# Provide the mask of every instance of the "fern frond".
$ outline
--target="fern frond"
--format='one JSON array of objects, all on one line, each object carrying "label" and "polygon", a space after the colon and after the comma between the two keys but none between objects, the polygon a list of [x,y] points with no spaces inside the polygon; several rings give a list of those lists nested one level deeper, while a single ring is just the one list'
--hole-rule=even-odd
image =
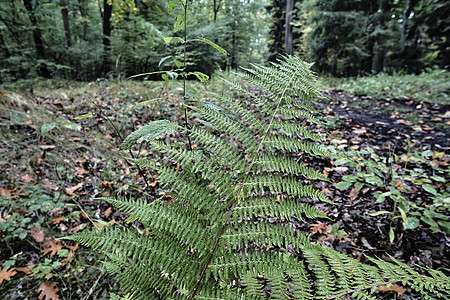
[{"label": "fern frond", "polygon": [[134,143],[140,143],[144,141],[151,141],[162,137],[168,134],[173,133],[179,130],[180,126],[176,123],[165,120],[158,120],[160,121],[155,121],[138,129],[128,136],[124,141],[121,146],[122,149],[130,149]]}]

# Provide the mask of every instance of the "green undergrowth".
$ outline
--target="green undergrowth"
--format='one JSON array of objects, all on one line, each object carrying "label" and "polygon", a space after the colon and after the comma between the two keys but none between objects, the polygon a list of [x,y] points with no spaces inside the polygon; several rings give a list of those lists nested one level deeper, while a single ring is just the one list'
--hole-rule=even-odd
[{"label": "green undergrowth", "polygon": [[418,75],[412,74],[399,74],[389,75],[382,73],[377,75],[345,79],[329,78],[324,80],[324,84],[330,89],[340,89],[352,92],[357,95],[365,95],[380,98],[385,98],[406,99],[412,98],[421,101],[444,104],[450,104],[450,72],[443,70],[432,70],[430,69]]}]

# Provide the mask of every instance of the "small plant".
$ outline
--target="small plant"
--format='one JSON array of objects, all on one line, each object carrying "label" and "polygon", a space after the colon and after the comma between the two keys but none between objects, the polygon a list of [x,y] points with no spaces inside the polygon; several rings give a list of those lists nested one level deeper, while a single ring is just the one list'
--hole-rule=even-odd
[{"label": "small plant", "polygon": [[58,197],[57,193],[53,198],[43,192],[37,188],[33,187],[33,191],[26,197],[11,196],[12,198],[5,196],[0,196],[0,235],[7,243],[16,238],[25,239],[28,235],[28,231],[33,227],[38,227],[44,223],[46,219],[45,217],[48,211],[56,207],[60,207],[64,204],[55,201]]},{"label": "small plant", "polygon": [[[434,165],[433,159],[443,157],[444,153],[435,153],[429,150],[419,153],[409,153],[399,157],[393,154],[388,157],[380,157],[370,147],[367,150],[357,151],[348,151],[344,155],[340,154],[336,157],[335,165],[345,165],[356,170],[356,175],[344,175],[341,181],[336,184],[336,188],[343,190],[351,188],[361,190],[364,186],[371,187],[374,191],[373,195],[377,203],[384,203],[388,198],[391,202],[392,211],[383,210],[370,214],[374,217],[383,214],[390,214],[393,220],[402,219],[402,226],[404,230],[417,228],[421,222],[428,224],[433,231],[440,230],[450,234],[450,226],[449,217],[444,213],[450,209],[450,199],[449,186],[444,178],[446,171]],[[433,175],[428,175],[421,167],[408,167],[408,161],[427,166],[433,165]],[[420,191],[432,201],[422,202],[409,200],[410,196]],[[390,226],[389,237],[392,243],[395,238],[394,228]],[[440,186],[439,192],[435,187]]]}]

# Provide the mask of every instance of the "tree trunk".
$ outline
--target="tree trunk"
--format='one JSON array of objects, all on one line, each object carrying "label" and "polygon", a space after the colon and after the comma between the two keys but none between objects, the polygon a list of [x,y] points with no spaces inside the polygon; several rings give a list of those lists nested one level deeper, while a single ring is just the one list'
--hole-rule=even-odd
[{"label": "tree trunk", "polygon": [[220,6],[221,0],[214,0],[213,3],[213,19],[214,23],[216,23],[218,11],[220,10]]},{"label": "tree trunk", "polygon": [[286,16],[285,21],[286,19],[285,28],[285,48],[286,54],[291,55],[293,54],[293,41],[292,24],[293,0],[286,0]]},{"label": "tree trunk", "polygon": [[112,9],[112,5],[109,5],[107,0],[104,0],[103,7],[103,54],[102,71],[105,75],[109,72],[111,67],[110,64],[110,60],[111,44],[110,40],[111,34],[111,23]]},{"label": "tree trunk", "polygon": [[[71,37],[70,27],[69,22],[68,11],[67,7],[63,7],[61,10],[63,22],[63,26],[64,28],[67,45],[67,47],[71,47],[72,46]],[[65,6],[65,3],[64,4]]]},{"label": "tree trunk", "polygon": [[[32,0],[23,0],[24,5],[27,11],[30,22],[33,28],[32,30],[33,38],[35,45],[36,50],[37,58],[45,60],[46,58],[43,39],[42,34],[38,25],[34,9],[32,6]],[[41,65],[38,69],[38,75],[45,77],[49,77],[49,71],[45,65]]]}]

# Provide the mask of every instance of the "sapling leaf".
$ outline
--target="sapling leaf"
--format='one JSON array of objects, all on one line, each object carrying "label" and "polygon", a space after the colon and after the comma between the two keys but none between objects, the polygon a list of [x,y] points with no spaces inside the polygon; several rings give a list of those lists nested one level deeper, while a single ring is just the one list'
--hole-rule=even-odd
[{"label": "sapling leaf", "polygon": [[342,190],[348,189],[352,184],[352,182],[342,181],[338,183],[337,182],[336,187],[337,189]]},{"label": "sapling leaf", "polygon": [[174,25],[174,29],[173,32],[175,33],[182,29],[184,25],[184,23],[182,15],[177,15],[176,21]]},{"label": "sapling leaf", "polygon": [[[170,56],[166,56],[161,59],[158,64],[158,68],[159,67],[168,59],[172,57],[172,55],[168,55]],[[166,37],[164,39],[166,42]]]},{"label": "sapling leaf", "polygon": [[377,216],[383,214],[392,214],[392,212],[388,211],[379,211],[374,213],[368,214],[371,216]]},{"label": "sapling leaf", "polygon": [[178,37],[164,37],[164,42],[167,44],[169,44],[172,40],[177,41],[184,42],[184,40],[182,38]]},{"label": "sapling leaf", "polygon": [[209,80],[209,76],[201,72],[197,71],[193,72],[189,72],[187,75],[187,76],[192,75],[196,76],[200,81],[201,82],[207,82]]},{"label": "sapling leaf", "polygon": [[227,51],[215,43],[203,37],[199,37],[198,40],[203,42],[206,43],[214,48],[221,53],[225,55],[227,55]]},{"label": "sapling leaf", "polygon": [[166,6],[166,8],[169,14],[170,13],[171,13],[173,9],[174,9],[179,5],[174,1],[169,1]]},{"label": "sapling leaf", "polygon": [[163,99],[168,99],[164,97],[159,97],[161,98],[156,98],[144,101],[134,105],[128,109],[126,110],[129,111],[135,109],[137,107],[145,105],[151,104]]},{"label": "sapling leaf", "polygon": [[407,220],[407,222],[403,222],[403,228],[406,229],[414,229],[418,227],[420,223],[420,222],[417,218],[413,217],[408,217]]},{"label": "sapling leaf", "polygon": [[431,185],[429,184],[423,184],[422,186],[424,190],[434,195],[438,194],[437,193],[436,189]]},{"label": "sapling leaf", "polygon": [[389,237],[390,243],[394,243],[393,242],[395,239],[395,234],[392,227],[391,227],[389,231]]}]

